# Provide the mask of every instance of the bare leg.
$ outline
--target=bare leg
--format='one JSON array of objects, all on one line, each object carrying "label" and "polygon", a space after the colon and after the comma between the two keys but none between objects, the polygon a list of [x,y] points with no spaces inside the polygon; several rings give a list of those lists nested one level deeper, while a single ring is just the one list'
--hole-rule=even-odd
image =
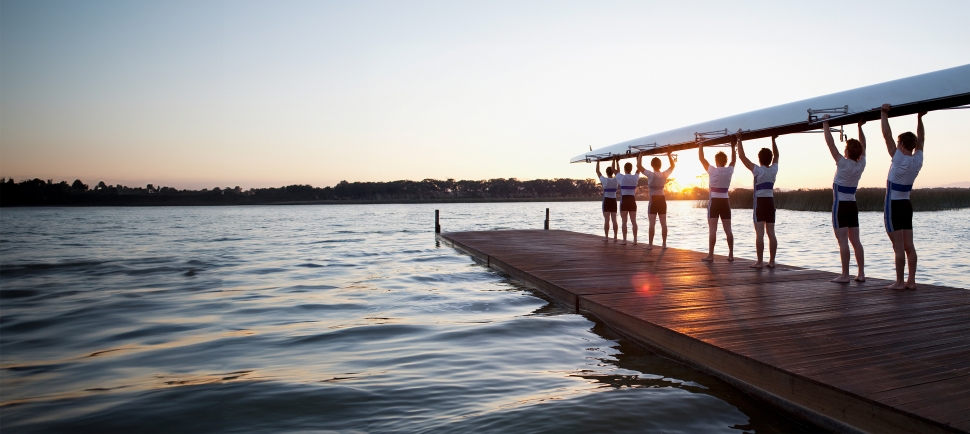
[{"label": "bare leg", "polygon": [[617,213],[610,213],[610,215],[612,222],[614,237],[613,239],[615,243],[617,240],[618,234],[618,230]]},{"label": "bare leg", "polygon": [[756,250],[757,262],[749,266],[751,267],[760,269],[764,267],[763,263],[764,247],[764,242],[765,222],[755,222],[754,226],[756,234]]},{"label": "bare leg", "polygon": [[659,217],[661,227],[661,231],[663,243],[662,247],[665,249],[667,248],[667,235],[668,233],[666,219],[666,214],[660,214]]},{"label": "bare leg", "polygon": [[610,215],[611,213],[605,211],[603,212],[604,220],[604,242],[608,242],[609,238],[609,231]]},{"label": "bare leg", "polygon": [[733,232],[731,228],[731,222],[730,218],[725,220],[722,220],[722,224],[726,235],[727,243],[729,248],[729,252],[728,261],[734,261],[733,250],[733,242],[734,244]]},{"label": "bare leg", "polygon": [[770,259],[766,267],[775,268],[776,264],[775,261],[778,244],[774,229],[775,223],[766,223],[766,230],[768,237],[769,241]]},{"label": "bare leg", "polygon": [[633,244],[635,245],[637,244],[637,240],[638,226],[636,220],[636,213],[635,211],[631,211],[629,212],[631,221],[633,238]]},{"label": "bare leg", "polygon": [[621,211],[622,228],[623,240],[621,244],[625,245],[626,244],[627,236],[627,220],[629,215],[629,211]]},{"label": "bare leg", "polygon": [[716,236],[717,224],[718,218],[708,218],[709,226],[709,255],[701,260],[708,261],[714,261],[714,249],[716,242]]},{"label": "bare leg", "polygon": [[[854,280],[861,282],[865,282],[866,280],[864,269],[864,250],[860,238],[859,227],[848,228],[848,239],[851,243],[852,247],[854,251],[857,264],[858,272],[856,277]],[[847,258],[842,261],[847,266],[848,263]],[[847,270],[845,272],[847,275]]]},{"label": "bare leg", "polygon": [[[842,267],[842,274],[836,278],[831,280],[831,282],[840,283],[845,283],[850,281],[849,272],[849,263],[850,257],[848,237],[849,229],[847,228],[833,229],[838,242],[840,250],[840,255]],[[856,235],[858,236],[858,231]]]},{"label": "bare leg", "polygon": [[900,230],[903,234],[902,238],[905,244],[905,250],[907,259],[909,275],[905,287],[908,289],[916,289],[916,285],[915,278],[917,266],[917,255],[913,239],[913,231],[908,229],[906,230]]},{"label": "bare leg", "polygon": [[888,235],[892,241],[895,258],[896,274],[896,282],[886,287],[889,289],[904,289],[905,285],[903,281],[905,262],[905,244],[903,240],[903,234],[901,230],[899,230],[888,233]]},{"label": "bare leg", "polygon": [[649,222],[648,237],[648,241],[647,250],[652,249],[655,232],[655,227],[657,218],[657,214],[648,214]]}]

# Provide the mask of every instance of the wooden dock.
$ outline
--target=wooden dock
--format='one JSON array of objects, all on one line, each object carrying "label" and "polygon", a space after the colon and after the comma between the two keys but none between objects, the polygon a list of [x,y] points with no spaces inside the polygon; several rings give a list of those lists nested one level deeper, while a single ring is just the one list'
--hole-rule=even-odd
[{"label": "wooden dock", "polygon": [[693,366],[713,374],[790,413],[827,429],[846,432],[928,433],[970,431],[970,290],[927,285],[915,290],[884,290],[889,281],[870,278],[866,283],[836,284],[828,282],[836,274],[789,266],[760,270],[750,268],[751,260],[702,262],[703,252],[603,243],[602,237],[556,230],[512,230],[437,234],[439,240],[476,258],[483,264],[532,285],[566,305],[595,316],[617,331]]}]

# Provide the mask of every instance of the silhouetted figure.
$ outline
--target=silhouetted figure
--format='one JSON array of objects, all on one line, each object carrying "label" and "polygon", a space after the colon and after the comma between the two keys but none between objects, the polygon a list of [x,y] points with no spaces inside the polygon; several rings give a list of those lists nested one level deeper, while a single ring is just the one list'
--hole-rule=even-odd
[{"label": "silhouetted figure", "polygon": [[709,175],[709,200],[707,212],[709,227],[709,255],[702,260],[707,261],[713,261],[718,219],[721,219],[729,249],[728,261],[733,261],[733,234],[731,228],[731,211],[728,194],[736,160],[736,153],[735,144],[732,142],[732,155],[730,165],[727,167],[727,155],[723,152],[718,152],[715,156],[715,162],[717,166],[711,166],[705,158],[702,145],[698,146],[700,162]]},{"label": "silhouetted figure", "polygon": [[603,176],[600,170],[600,161],[596,162],[596,173],[603,188],[603,193],[602,210],[604,218],[604,242],[609,242],[609,234],[610,220],[612,222],[615,243],[617,239],[618,226],[616,214],[617,210],[616,192],[618,188],[618,182],[614,175],[618,169],[618,159],[613,159],[610,167],[605,168],[607,177]]},{"label": "silhouetted figure", "polygon": [[759,165],[755,165],[746,157],[742,142],[742,134],[740,128],[736,134],[737,140],[738,153],[742,163],[753,173],[753,208],[754,226],[756,234],[756,242],[757,262],[750,267],[760,269],[765,266],[763,262],[764,250],[764,236],[767,231],[769,242],[770,257],[767,267],[774,269],[778,242],[774,230],[776,210],[773,198],[773,188],[777,176],[779,155],[776,140],[777,136],[772,136],[772,149],[763,148],[758,152]]},{"label": "silhouetted figure", "polygon": [[866,141],[862,127],[866,121],[860,121],[857,126],[859,139],[848,139],[842,155],[838,151],[831,133],[828,121],[829,115],[824,115],[823,120],[823,131],[826,143],[837,165],[833,186],[832,222],[835,235],[839,244],[842,267],[841,275],[830,281],[840,283],[850,282],[849,271],[850,254],[849,249],[850,242],[854,251],[858,269],[858,273],[854,280],[861,282],[866,280],[864,270],[864,251],[860,238],[858,210],[855,194],[858,184],[866,165]]},{"label": "silhouetted figure", "polygon": [[650,199],[648,206],[649,230],[648,244],[647,249],[652,249],[655,232],[656,222],[659,216],[661,226],[662,244],[663,249],[667,249],[667,234],[666,213],[667,207],[664,192],[664,188],[675,166],[675,160],[669,151],[667,154],[670,166],[666,171],[660,172],[661,160],[655,156],[651,161],[651,166],[654,171],[645,171],[644,174],[648,179]]},{"label": "silhouetted figure", "polygon": [[[922,118],[927,112],[920,112],[917,117],[917,133],[907,132],[900,134],[894,143],[888,119],[888,113],[891,107],[888,103],[881,106],[881,123],[883,136],[892,161],[888,176],[884,212],[884,217],[887,233],[892,242],[895,254],[896,282],[887,288],[892,289],[916,289],[915,277],[917,265],[917,255],[913,240],[913,210],[909,199],[913,184],[923,164],[924,130]],[[908,261],[909,277],[904,285],[904,267]]]}]

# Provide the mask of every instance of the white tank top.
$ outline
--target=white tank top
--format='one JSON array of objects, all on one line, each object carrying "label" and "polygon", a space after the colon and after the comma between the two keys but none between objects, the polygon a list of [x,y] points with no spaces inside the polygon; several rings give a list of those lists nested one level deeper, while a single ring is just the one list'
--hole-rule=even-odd
[{"label": "white tank top", "polygon": [[649,185],[649,192],[650,196],[664,196],[664,188],[672,169],[668,169],[668,170],[661,172],[656,171],[646,172],[645,175],[648,179]]},{"label": "white tank top", "polygon": [[901,150],[897,150],[894,154],[888,176],[887,188],[889,189],[891,200],[900,200],[909,199],[910,195],[910,191],[921,168],[923,163],[923,151],[916,150],[912,156],[906,156]]},{"label": "white tank top", "polygon": [[758,165],[753,167],[752,171],[754,179],[754,193],[755,197],[773,197],[773,189],[778,170],[778,163],[766,167]]},{"label": "white tank top", "polygon": [[639,173],[632,174],[623,174],[617,175],[618,181],[620,187],[621,195],[635,195],[636,189],[639,179]]},{"label": "white tank top", "polygon": [[837,164],[837,169],[833,183],[838,196],[838,201],[856,201],[856,191],[858,184],[866,165],[866,160],[864,154],[858,162],[841,156]]},{"label": "white tank top", "polygon": [[717,167],[714,165],[709,165],[707,171],[709,175],[709,182],[710,198],[728,198],[728,192],[733,174],[734,168],[733,166],[721,167]]},{"label": "white tank top", "polygon": [[616,198],[616,193],[618,185],[616,178],[611,178],[600,176],[600,181],[602,185],[603,189],[603,198]]}]

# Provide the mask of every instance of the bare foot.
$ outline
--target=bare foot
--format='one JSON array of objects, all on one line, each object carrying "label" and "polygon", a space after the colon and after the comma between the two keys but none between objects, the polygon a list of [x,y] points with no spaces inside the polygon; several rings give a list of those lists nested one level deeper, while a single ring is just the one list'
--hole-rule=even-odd
[{"label": "bare foot", "polygon": [[830,281],[830,282],[839,283],[846,283],[850,282],[850,279],[848,275],[841,275],[836,278],[831,280]]},{"label": "bare foot", "polygon": [[910,289],[914,290],[918,287],[917,286],[915,282],[907,282],[905,286],[906,289]]},{"label": "bare foot", "polygon": [[666,249],[668,248],[666,244],[663,244],[662,249]]},{"label": "bare foot", "polygon": [[650,244],[648,244],[647,247],[644,248],[647,250],[652,250],[653,248],[654,247]]},{"label": "bare foot", "polygon": [[861,274],[854,278],[855,281],[860,282],[864,282],[866,281],[866,277],[862,274]]},{"label": "bare foot", "polygon": [[627,243],[625,240],[619,243],[621,245],[626,245]]},{"label": "bare foot", "polygon": [[751,268],[762,269],[764,266],[762,262],[757,262],[749,266]]},{"label": "bare foot", "polygon": [[729,261],[734,261],[733,253],[729,254],[729,255],[727,259]]},{"label": "bare foot", "polygon": [[777,265],[773,262],[775,261],[770,261],[766,266],[769,268],[775,268],[776,266]]},{"label": "bare foot", "polygon": [[713,262],[714,260],[713,256],[708,256],[703,258],[702,257],[702,261],[709,262]]},{"label": "bare foot", "polygon": [[602,241],[607,242],[610,240],[607,238],[606,238]]},{"label": "bare foot", "polygon": [[904,289],[907,287],[901,282],[897,282],[895,283],[890,285],[885,288],[890,289],[897,290],[900,289]]},{"label": "bare foot", "polygon": [[637,245],[638,244],[637,240],[634,240],[633,243],[633,245]]}]

